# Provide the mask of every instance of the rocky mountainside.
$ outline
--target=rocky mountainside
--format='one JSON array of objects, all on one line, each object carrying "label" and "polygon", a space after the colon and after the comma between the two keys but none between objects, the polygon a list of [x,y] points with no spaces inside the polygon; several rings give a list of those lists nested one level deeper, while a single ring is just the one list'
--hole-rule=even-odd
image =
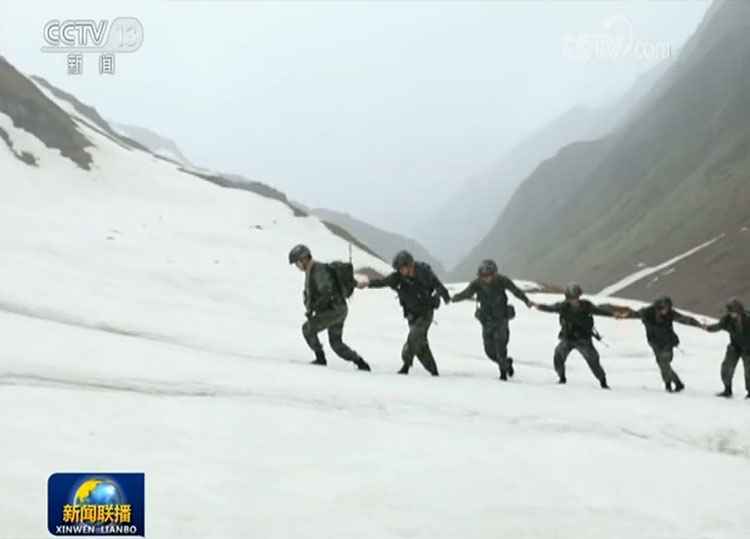
[{"label": "rocky mountainside", "polygon": [[572,144],[544,163],[524,181],[488,235],[459,266],[456,275],[469,275],[479,258],[490,255],[500,258],[508,271],[542,281],[562,282],[576,278],[590,291],[605,287],[644,266],[655,266],[722,234],[722,239],[695,257],[682,260],[677,270],[646,286],[638,282],[620,293],[644,300],[662,292],[676,295],[687,308],[714,313],[729,294],[740,294],[747,289],[746,270],[750,264],[744,229],[750,218],[750,2],[717,1],[675,62],[640,101],[627,121],[611,134],[597,140]]},{"label": "rocky mountainside", "polygon": [[413,234],[448,267],[455,267],[490,230],[520,184],[544,161],[555,156],[562,147],[578,141],[596,140],[610,132],[628,118],[643,96],[648,93],[670,65],[672,60],[665,60],[641,75],[627,92],[610,104],[596,108],[579,106],[572,109],[533,133],[495,163],[467,180],[447,204],[438,207],[419,222]]}]

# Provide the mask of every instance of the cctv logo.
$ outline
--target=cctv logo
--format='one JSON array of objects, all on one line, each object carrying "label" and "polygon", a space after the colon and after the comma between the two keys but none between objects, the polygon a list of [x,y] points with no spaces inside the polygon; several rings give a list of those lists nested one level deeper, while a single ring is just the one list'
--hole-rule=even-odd
[{"label": "cctv logo", "polygon": [[110,22],[106,20],[74,19],[61,21],[56,19],[48,21],[44,26],[43,35],[46,46],[42,47],[42,52],[107,52],[112,53],[133,52],[139,49],[143,43],[144,33],[142,23],[135,17],[119,17]]}]

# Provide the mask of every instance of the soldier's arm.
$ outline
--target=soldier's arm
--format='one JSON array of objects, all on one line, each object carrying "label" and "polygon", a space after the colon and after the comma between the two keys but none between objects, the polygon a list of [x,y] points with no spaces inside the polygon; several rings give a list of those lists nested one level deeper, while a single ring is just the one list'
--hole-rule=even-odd
[{"label": "soldier's arm", "polygon": [[642,309],[636,310],[628,307],[626,311],[625,312],[626,316],[625,314],[624,318],[631,319],[643,319],[644,313],[644,309]]},{"label": "soldier's arm", "polygon": [[620,312],[626,308],[613,305],[609,304],[605,304],[599,305],[592,304],[591,309],[591,314],[593,315],[607,317],[614,317]]},{"label": "soldier's arm", "polygon": [[727,322],[726,317],[722,317],[717,323],[704,326],[705,330],[711,333],[715,333],[727,329]]},{"label": "soldier's arm", "polygon": [[430,268],[431,275],[432,273],[433,284],[438,293],[443,299],[444,303],[449,303],[451,299],[449,291],[447,289],[440,280]]},{"label": "soldier's arm", "polygon": [[395,286],[397,278],[397,274],[394,272],[383,278],[379,279],[373,279],[368,282],[367,285],[368,288],[385,288],[389,287],[392,288]]},{"label": "soldier's arm", "polygon": [[505,287],[516,297],[520,300],[524,302],[527,306],[531,306],[531,301],[527,296],[524,291],[519,288],[511,279],[507,277],[503,277]]},{"label": "soldier's arm", "polygon": [[614,317],[621,320],[624,319],[643,319],[643,309],[635,310],[630,307],[624,306],[613,306]]},{"label": "soldier's arm", "polygon": [[704,324],[700,322],[695,318],[681,313],[675,310],[673,313],[674,321],[682,324],[694,327],[703,327]]},{"label": "soldier's arm", "polygon": [[560,302],[551,305],[541,304],[535,303],[535,308],[540,311],[550,313],[560,313],[564,303]]},{"label": "soldier's arm", "polygon": [[476,293],[476,281],[472,281],[466,288],[452,297],[453,302],[463,301],[472,298]]},{"label": "soldier's arm", "polygon": [[642,312],[634,310],[631,307],[609,304],[592,305],[592,313],[599,316],[612,317],[619,319],[642,319]]}]

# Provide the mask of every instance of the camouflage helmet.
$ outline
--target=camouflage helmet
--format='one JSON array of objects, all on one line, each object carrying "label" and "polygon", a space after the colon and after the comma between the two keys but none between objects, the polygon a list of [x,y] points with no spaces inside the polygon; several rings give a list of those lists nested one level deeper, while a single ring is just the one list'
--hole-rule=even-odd
[{"label": "camouflage helmet", "polygon": [[299,244],[294,247],[290,251],[288,256],[290,264],[294,264],[300,260],[305,257],[311,257],[311,253],[310,249],[306,246],[302,244]]},{"label": "camouflage helmet", "polygon": [[726,303],[726,308],[727,312],[732,313],[744,313],[744,306],[742,302],[737,298],[732,298]]},{"label": "camouflage helmet", "polygon": [[670,296],[662,296],[657,299],[654,304],[657,309],[661,309],[666,308],[671,310],[673,306],[672,300]]},{"label": "camouflage helmet", "polygon": [[564,292],[566,299],[578,299],[582,296],[583,292],[582,288],[580,284],[574,282],[567,285]]},{"label": "camouflage helmet", "polygon": [[477,273],[478,276],[487,275],[492,275],[497,274],[498,270],[498,265],[493,261],[495,260],[487,259],[482,261],[478,268]]},{"label": "camouflage helmet", "polygon": [[412,255],[407,250],[402,250],[395,255],[393,259],[392,266],[394,270],[398,271],[405,266],[409,266],[414,263],[414,259]]}]

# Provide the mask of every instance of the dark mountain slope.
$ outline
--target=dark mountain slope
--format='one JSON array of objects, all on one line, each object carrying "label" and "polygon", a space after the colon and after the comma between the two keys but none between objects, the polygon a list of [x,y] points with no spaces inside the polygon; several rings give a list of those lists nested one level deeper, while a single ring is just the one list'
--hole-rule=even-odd
[{"label": "dark mountain slope", "polygon": [[[719,2],[708,12],[706,19],[676,62],[649,93],[626,124],[612,134],[595,142],[570,146],[540,167],[523,183],[492,230],[461,266],[460,273],[466,276],[480,257],[493,255],[505,261],[510,272],[538,280],[560,282],[576,278],[590,289],[596,289],[636,270],[637,263],[657,264],[722,233],[740,229],[750,215],[750,2]],[[742,282],[727,288],[741,288]]]},{"label": "dark mountain slope", "polygon": [[[33,134],[48,146],[59,150],[62,155],[69,158],[82,168],[89,169],[93,158],[86,150],[92,143],[78,131],[74,122],[65,111],[52,102],[27,78],[16,70],[4,57],[0,56],[0,111],[11,118],[15,127],[19,127]],[[37,161],[28,152],[25,158],[14,150],[10,144],[7,134],[3,131],[4,136],[0,136],[15,155],[29,164],[33,164]]]}]

